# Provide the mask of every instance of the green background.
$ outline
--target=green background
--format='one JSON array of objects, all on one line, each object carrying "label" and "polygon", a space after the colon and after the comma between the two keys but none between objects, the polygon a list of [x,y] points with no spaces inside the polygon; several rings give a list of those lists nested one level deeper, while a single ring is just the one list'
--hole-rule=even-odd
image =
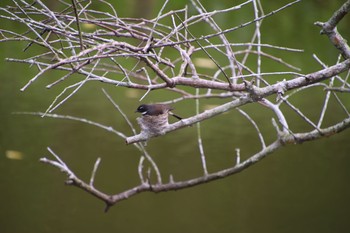
[{"label": "green background", "polygon": [[[126,146],[123,139],[96,127],[71,121],[12,114],[21,111],[45,111],[55,97],[65,87],[64,83],[49,90],[44,87],[59,76],[53,71],[40,79],[24,92],[19,90],[37,71],[23,64],[5,62],[6,57],[27,57],[22,51],[24,43],[0,43],[0,205],[0,233],[37,232],[183,232],[344,232],[350,228],[350,184],[349,131],[313,142],[284,147],[252,167],[231,177],[181,191],[155,194],[145,192],[113,206],[108,213],[104,213],[104,203],[79,189],[64,185],[66,177],[55,168],[39,163],[40,157],[50,157],[47,147],[52,148],[80,178],[88,181],[94,163],[99,156],[102,160],[97,174],[95,186],[109,194],[117,193],[138,184],[137,167],[140,154],[133,146]],[[291,53],[275,54],[294,65],[301,67],[304,74],[321,68],[312,57],[315,52],[327,65],[335,64],[338,53],[325,36],[319,34],[319,28],[312,24],[316,21],[326,21],[330,16],[344,1],[332,1],[308,0],[299,3],[263,21],[262,30],[263,43],[305,49],[304,53]],[[243,159],[259,150],[259,142],[253,127],[236,110],[202,123],[203,140],[208,161],[209,173],[230,166],[235,162],[235,148],[240,147]],[[113,127],[128,135],[132,134],[126,123],[103,94],[101,88],[105,88],[135,124],[136,116],[134,112],[144,92],[127,90],[97,83],[89,83],[55,112],[61,114],[84,117]],[[196,137],[196,127],[190,127],[150,141],[146,147],[159,166],[165,182],[171,173],[176,181],[201,175],[201,168]],[[154,0],[126,1],[113,2],[120,17],[155,17],[163,2]],[[270,142],[276,136],[271,124],[272,114],[261,106],[254,104],[243,109],[252,114]],[[305,111],[311,119],[318,119],[323,98],[308,93],[292,101]],[[216,18],[225,28],[245,22],[244,16],[239,13]],[[176,105],[176,113],[186,118],[195,113],[191,101],[185,101]],[[236,1],[208,1],[202,1],[208,10],[219,9],[236,4]],[[168,101],[172,96],[159,90],[148,95],[145,102]],[[287,117],[292,126],[302,131],[311,129],[292,113]],[[266,13],[281,6],[288,1],[261,1]],[[339,107],[333,107],[325,117],[330,121],[344,118]],[[350,39],[349,26],[349,15],[337,28],[346,39]],[[246,42],[249,38],[242,29],[238,39],[236,34],[228,35],[233,42]],[[175,1],[169,3],[167,10],[181,8],[187,1]],[[22,159],[9,159],[6,155],[11,150],[18,151]],[[264,70],[283,71],[283,66],[274,67],[272,62],[270,66],[264,66]],[[0,19],[0,25],[17,28],[17,24]],[[222,103],[222,101],[204,100],[202,106]],[[47,1],[51,8],[59,7],[58,1]],[[2,0],[0,6],[4,6],[10,2]],[[93,4],[99,9],[102,4]]]}]

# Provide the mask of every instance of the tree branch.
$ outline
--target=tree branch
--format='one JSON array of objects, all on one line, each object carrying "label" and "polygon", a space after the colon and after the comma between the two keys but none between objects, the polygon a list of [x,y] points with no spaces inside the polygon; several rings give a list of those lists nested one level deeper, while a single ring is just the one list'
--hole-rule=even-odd
[{"label": "tree branch", "polygon": [[[90,9],[90,2],[80,2],[71,0],[72,5],[66,4],[66,9],[61,12],[53,12],[40,1],[35,6],[23,1],[14,1],[15,7],[8,8],[0,7],[0,19],[23,24],[29,29],[23,34],[0,28],[0,42],[14,41],[28,43],[25,50],[31,47],[40,47],[32,57],[18,59],[8,57],[7,61],[27,64],[36,67],[39,71],[20,89],[24,91],[35,82],[43,78],[47,71],[60,71],[60,77],[56,80],[51,81],[47,88],[58,88],[71,79],[50,105],[46,113],[21,113],[76,121],[98,127],[123,139],[141,153],[136,169],[139,177],[139,182],[133,187],[119,193],[110,195],[94,187],[94,182],[98,167],[101,160],[97,158],[88,183],[77,177],[53,150],[47,148],[54,159],[43,158],[39,161],[57,168],[67,175],[67,184],[75,186],[105,202],[107,210],[118,202],[142,192],[162,192],[187,188],[213,181],[241,172],[283,146],[317,139],[338,133],[350,127],[350,113],[344,100],[338,97],[337,92],[350,93],[349,73],[350,67],[350,50],[346,41],[336,29],[338,24],[350,10],[349,0],[324,23],[316,22],[322,29],[321,33],[328,36],[332,45],[338,49],[344,60],[340,56],[336,64],[328,67],[315,56],[321,66],[319,70],[305,75],[289,71],[300,69],[280,58],[268,53],[266,48],[277,49],[286,53],[303,51],[299,49],[294,49],[262,43],[261,24],[263,20],[299,2],[299,0],[287,4],[274,11],[265,14],[258,2],[249,0],[226,9],[209,11],[197,0],[190,1],[197,11],[192,15],[187,6],[179,10],[165,11],[169,1],[165,1],[157,16],[152,19],[135,19],[119,17],[114,9],[112,14]],[[197,140],[202,163],[203,173],[196,177],[176,182],[172,173],[169,177],[169,181],[165,182],[158,166],[142,142],[209,119],[237,108],[240,113],[252,124],[261,144],[261,149],[241,162],[240,147],[236,147],[236,164],[227,166],[214,172],[208,172],[201,131],[204,124],[197,128]],[[154,90],[162,90],[175,92],[177,96],[163,101],[163,103],[178,103],[195,100],[196,114],[168,125],[167,115],[161,114],[164,121],[161,130],[151,123],[148,130],[137,134],[132,122],[117,103],[103,90],[106,97],[120,114],[134,135],[129,137],[112,127],[83,118],[64,115],[50,114],[79,91],[82,86],[91,81],[96,81],[115,86],[144,90],[141,100]],[[302,109],[291,101],[290,97],[315,87],[319,87],[320,93],[326,95],[321,107],[322,111],[317,121],[313,121]],[[276,128],[276,137],[271,144],[267,144],[258,122],[254,119],[254,115],[238,107],[251,103],[258,103],[274,114],[271,127]],[[251,5],[252,18],[237,25],[231,25],[225,29],[215,21],[217,15],[238,10],[247,5]],[[288,112],[283,110],[284,105],[293,110],[305,122],[313,128],[306,132],[298,132],[287,123]],[[243,29],[249,25],[255,27],[248,43],[235,43],[228,41],[227,33]],[[333,103],[341,107],[346,116],[326,128],[322,128],[324,118]],[[264,72],[263,56],[291,70]],[[200,113],[199,106],[208,98],[218,98],[222,103]],[[194,27],[210,29],[205,35],[196,36]],[[92,33],[82,30],[84,24],[91,24],[95,29]],[[38,21],[31,15],[39,15],[48,19],[44,21]],[[84,77],[78,80],[70,77],[77,74]],[[205,73],[200,73],[201,67],[208,68]],[[150,164],[148,170],[144,169],[145,162]],[[154,171],[156,179],[151,179]],[[137,120],[143,122],[144,116]],[[336,101],[329,101],[334,96]],[[235,50],[243,46],[242,50]]]},{"label": "tree branch", "polygon": [[[171,180],[167,183],[159,184],[161,183],[152,184],[144,182],[139,185],[118,194],[110,195],[105,194],[86,183],[74,175],[63,162],[58,162],[44,158],[39,161],[46,163],[58,168],[68,176],[68,184],[76,186],[104,201],[107,205],[106,212],[109,207],[121,201],[129,198],[139,193],[147,191],[157,193],[159,192],[174,191],[195,186],[219,179],[241,172],[259,161],[283,146],[287,144],[294,144],[317,139],[323,137],[327,137],[340,132],[350,127],[350,118],[347,118],[339,123],[330,127],[319,130],[314,130],[310,132],[291,135],[287,133],[283,135],[278,139],[260,151],[244,161],[232,167],[225,169],[196,178],[176,182]],[[60,161],[59,157],[51,151],[50,152]]]}]

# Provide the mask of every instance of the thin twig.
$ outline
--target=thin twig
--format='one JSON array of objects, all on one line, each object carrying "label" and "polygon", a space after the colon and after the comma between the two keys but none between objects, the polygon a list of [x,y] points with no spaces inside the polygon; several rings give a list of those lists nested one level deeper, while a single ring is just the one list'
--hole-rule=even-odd
[{"label": "thin twig", "polygon": [[80,49],[83,50],[84,50],[84,46],[85,48],[83,41],[81,29],[80,27],[79,16],[76,3],[76,0],[71,0],[72,2],[73,9],[76,19],[77,28],[79,35],[80,45]]},{"label": "thin twig", "polygon": [[96,163],[95,161],[94,167],[92,171],[92,172],[89,185],[92,187],[94,187],[94,183],[97,170],[101,160],[100,156],[98,159],[97,157]]}]

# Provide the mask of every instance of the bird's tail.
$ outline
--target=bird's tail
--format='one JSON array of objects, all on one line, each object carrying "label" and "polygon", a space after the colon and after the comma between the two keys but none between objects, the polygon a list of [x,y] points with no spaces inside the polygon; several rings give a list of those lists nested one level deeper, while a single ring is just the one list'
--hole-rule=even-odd
[{"label": "bird's tail", "polygon": [[184,119],[175,114],[170,111],[168,112],[170,116],[171,115],[179,120],[180,120]]}]

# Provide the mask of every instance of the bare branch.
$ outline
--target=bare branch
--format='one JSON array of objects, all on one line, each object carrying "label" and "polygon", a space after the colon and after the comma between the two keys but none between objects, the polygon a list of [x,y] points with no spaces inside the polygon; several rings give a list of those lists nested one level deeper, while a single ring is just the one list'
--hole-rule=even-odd
[{"label": "bare branch", "polygon": [[97,170],[101,160],[101,158],[98,158],[95,163],[91,176],[89,185],[92,187],[94,187],[94,182]]},{"label": "bare branch", "polygon": [[[25,25],[27,29],[22,33],[0,28],[0,42],[25,42],[24,52],[32,48],[34,54],[24,58],[7,58],[7,61],[26,64],[37,69],[36,74],[28,79],[20,91],[27,91],[31,85],[44,79],[48,72],[55,71],[60,75],[45,86],[50,89],[62,88],[45,112],[22,112],[16,113],[70,120],[95,126],[125,140],[126,144],[132,144],[139,154],[140,158],[132,170],[138,174],[139,180],[134,187],[109,195],[94,187],[96,175],[101,159],[97,157],[88,182],[81,180],[51,148],[47,149],[54,159],[43,158],[39,161],[57,168],[67,175],[67,184],[75,186],[105,202],[107,210],[117,203],[142,192],[161,192],[184,189],[216,180],[241,172],[283,146],[317,139],[339,133],[350,126],[350,111],[343,95],[350,93],[350,50],[346,41],[336,29],[338,24],[350,11],[350,0],[349,0],[324,23],[316,22],[322,29],[321,33],[327,35],[332,43],[340,52],[339,59],[332,65],[325,64],[314,54],[314,59],[321,65],[319,70],[306,74],[302,73],[298,67],[286,61],[285,56],[267,52],[278,50],[286,54],[303,52],[303,50],[265,43],[261,31],[263,20],[301,1],[296,0],[268,13],[264,13],[261,0],[249,0],[229,8],[209,10],[198,0],[190,0],[196,12],[191,11],[187,5],[180,9],[167,11],[169,1],[165,0],[156,17],[152,19],[130,18],[121,18],[109,2],[101,0],[112,11],[104,12],[90,8],[90,1],[59,1],[66,8],[60,12],[49,9],[41,0],[31,5],[25,0],[13,1],[14,7],[0,7],[0,19]],[[87,83],[96,81],[115,87],[117,92],[122,88],[145,90],[139,100],[152,99],[154,90],[171,91],[174,95],[165,95],[167,100],[156,99],[164,104],[192,102],[196,113],[177,122],[168,124],[168,112],[154,113],[143,112],[137,120],[141,127],[139,134],[132,122],[120,105],[102,88],[104,95],[123,118],[130,128],[132,136],[106,125],[83,118],[64,115],[52,114],[56,109],[64,104]],[[241,145],[235,145],[235,164],[230,164],[215,171],[208,171],[206,158],[208,151],[202,137],[202,121],[212,119],[236,108],[254,128],[260,145],[260,150],[241,158]],[[169,181],[164,181],[163,174],[144,143],[151,139],[196,124],[198,152],[202,169],[201,174],[179,181],[174,180],[177,174],[168,173]],[[304,110],[292,101],[291,97],[316,88],[323,101],[320,105],[321,112],[317,120],[313,121]],[[276,131],[274,139],[269,142],[270,135],[263,133],[264,126],[251,114],[242,107],[247,105],[262,105],[273,114],[272,125]],[[225,27],[218,23],[216,16],[237,11],[248,5],[252,17],[239,24],[234,24]],[[248,41],[229,41],[228,33],[238,30],[245,30],[247,26],[254,27]],[[311,126],[306,132],[295,129],[284,106],[296,113],[303,122]],[[324,121],[334,105],[340,108],[345,116],[339,116],[335,122],[328,123]],[[265,57],[285,70],[267,71],[263,62]],[[208,99],[216,99],[219,104],[212,108],[203,111],[199,108],[205,104]],[[194,28],[205,28],[206,34],[199,36]],[[84,25],[91,25],[92,31],[84,30]],[[42,16],[46,20],[38,20],[38,16]],[[75,76],[82,76],[75,81]],[[267,120],[268,127],[271,123]]]},{"label": "bare branch", "polygon": [[326,34],[329,38],[332,44],[338,49],[339,49],[345,59],[349,59],[350,57],[350,48],[346,41],[337,30],[336,27],[338,23],[342,20],[345,15],[349,13],[350,9],[350,0],[349,0],[344,3],[340,9],[336,11],[333,15],[326,23],[316,22],[315,25],[322,27],[321,34]]}]

